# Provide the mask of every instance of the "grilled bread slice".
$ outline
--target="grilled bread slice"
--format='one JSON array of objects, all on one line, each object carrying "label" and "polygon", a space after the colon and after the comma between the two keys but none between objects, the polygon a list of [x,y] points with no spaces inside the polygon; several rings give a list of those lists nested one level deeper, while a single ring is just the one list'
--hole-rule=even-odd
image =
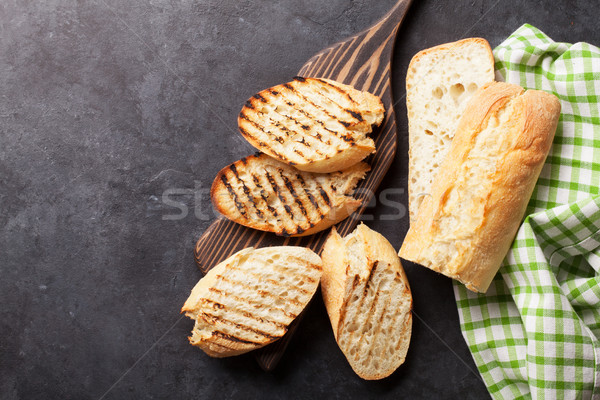
[{"label": "grilled bread slice", "polygon": [[362,378],[368,380],[381,379],[390,375],[404,362],[410,342],[412,327],[412,297],[408,281],[395,250],[383,236],[361,223],[354,232],[342,239],[334,227],[324,246],[322,253],[323,265],[323,275],[321,281],[321,290],[337,343],[355,372]]},{"label": "grilled bread slice", "polygon": [[238,124],[241,134],[257,149],[283,162],[294,166],[299,170],[322,173],[343,170],[362,160],[376,149],[373,140],[367,136],[372,130],[373,125],[377,126],[382,123],[385,111],[383,104],[379,98],[367,92],[361,92],[350,86],[326,79],[296,77],[293,81],[263,90],[249,99],[239,114]]},{"label": "grilled bread slice", "polygon": [[196,322],[189,340],[191,344],[199,347],[208,355],[214,357],[224,357],[238,355],[264,346],[282,337],[286,332],[289,325],[301,312],[313,296],[318,286],[322,271],[322,262],[318,255],[306,248],[290,246],[279,246],[257,249],[249,248],[239,251],[210,270],[195,286],[181,311]]},{"label": "grilled bread slice", "polygon": [[300,236],[312,234],[325,229],[344,219],[358,208],[362,202],[350,196],[357,183],[369,169],[368,165],[361,162],[343,171],[327,174],[321,174],[299,171],[264,154],[257,155],[246,157],[222,169],[214,180],[211,190],[211,198],[216,209],[226,217],[245,226],[286,236]]},{"label": "grilled bread slice", "polygon": [[469,100],[478,88],[494,80],[494,60],[490,44],[483,38],[469,38],[456,42],[444,44],[421,51],[414,56],[408,68],[406,80],[406,98],[409,126],[409,212],[411,224],[415,222],[417,211],[425,195],[430,194],[431,184],[449,148],[460,118]]}]

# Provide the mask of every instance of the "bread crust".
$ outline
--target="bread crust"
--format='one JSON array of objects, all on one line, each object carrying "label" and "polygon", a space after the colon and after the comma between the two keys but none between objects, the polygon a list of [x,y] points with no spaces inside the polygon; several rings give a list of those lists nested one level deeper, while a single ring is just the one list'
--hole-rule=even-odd
[{"label": "bread crust", "polygon": [[542,91],[532,90],[524,91],[520,86],[494,81],[479,89],[468,105],[461,119],[449,152],[441,166],[432,186],[431,195],[424,199],[419,209],[416,222],[410,228],[399,253],[402,258],[417,263],[462,282],[469,289],[476,292],[486,292],[510,247],[519,227],[539,175],[551,146],[560,114],[560,103],[554,95]]}]

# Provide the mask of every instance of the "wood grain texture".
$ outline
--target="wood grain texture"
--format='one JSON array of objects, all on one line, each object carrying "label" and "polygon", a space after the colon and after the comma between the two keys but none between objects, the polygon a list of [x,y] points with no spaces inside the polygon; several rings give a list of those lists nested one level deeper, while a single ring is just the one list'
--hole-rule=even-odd
[{"label": "wood grain texture", "polygon": [[[413,0],[400,0],[382,19],[370,28],[341,42],[333,45],[319,52],[306,62],[299,72],[298,76],[326,78],[351,85],[360,90],[365,90],[380,97],[385,105],[386,117],[380,127],[373,132],[372,136],[376,145],[376,153],[364,160],[371,165],[371,170],[356,188],[355,197],[363,201],[363,205],[353,214],[335,227],[343,237],[353,230],[389,168],[395,155],[397,138],[396,118],[394,113],[391,80],[391,63],[396,33],[410,5]],[[295,238],[277,236],[271,233],[254,230],[220,217],[210,226],[197,242],[194,253],[195,259],[202,272],[206,273],[212,267],[239,250],[250,246],[257,247],[287,245],[304,246],[312,249],[319,254],[329,231],[329,229],[310,236]],[[283,338],[264,348],[256,351],[256,358],[261,367],[266,370],[271,370],[277,365],[301,319],[302,313],[289,327],[288,332]]]}]

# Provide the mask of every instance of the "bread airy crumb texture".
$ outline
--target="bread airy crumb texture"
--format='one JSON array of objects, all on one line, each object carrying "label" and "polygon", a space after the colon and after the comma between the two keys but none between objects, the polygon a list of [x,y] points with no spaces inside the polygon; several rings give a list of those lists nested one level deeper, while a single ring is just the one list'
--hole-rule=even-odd
[{"label": "bread airy crumb texture", "polygon": [[211,357],[226,357],[241,354],[264,346],[282,337],[287,331],[289,324],[296,318],[309,302],[318,287],[322,271],[322,263],[320,257],[309,249],[291,246],[279,246],[257,249],[249,248],[239,251],[210,270],[196,285],[182,308],[182,312],[196,322],[189,340],[191,344],[200,348]]},{"label": "bread airy crumb texture", "polygon": [[375,150],[374,141],[368,136],[372,131],[373,126],[379,126],[383,120],[385,111],[382,101],[376,96],[328,79],[295,77],[293,81],[263,90],[249,99],[241,110],[238,119],[239,130],[249,143],[261,151],[280,161],[295,166],[298,170],[323,173],[343,170],[362,160]]},{"label": "bread airy crumb texture", "polygon": [[323,262],[323,274],[321,282],[321,290],[337,343],[355,372],[362,378],[368,380],[382,379],[393,373],[404,361],[409,347],[412,328],[412,297],[407,279],[395,250],[383,236],[361,223],[354,232],[342,239],[338,233],[333,229],[324,246],[322,254]]},{"label": "bread airy crumb texture", "polygon": [[410,223],[414,222],[420,204],[424,196],[430,193],[431,184],[440,166],[446,155],[461,116],[469,100],[479,87],[494,80],[494,59],[489,43],[483,38],[470,38],[459,41],[441,45],[421,51],[414,56],[408,68],[406,80],[406,97],[409,126],[409,206]]},{"label": "bread airy crumb texture", "polygon": [[360,206],[362,202],[352,197],[355,186],[370,168],[366,163],[360,162],[342,171],[325,174],[303,172],[263,154],[259,154],[244,158],[222,169],[214,180],[211,191],[211,198],[216,209],[222,214],[233,221],[252,228],[272,232],[284,236],[303,236],[321,231],[346,218]]},{"label": "bread airy crumb texture", "polygon": [[542,91],[524,89],[517,85],[494,82],[482,87],[470,101],[461,119],[450,149],[431,188],[431,195],[423,200],[416,221],[410,227],[399,254],[404,258],[463,282],[471,291],[486,292],[509,249],[520,225],[528,203],[552,143],[560,114],[560,103],[556,96]]}]

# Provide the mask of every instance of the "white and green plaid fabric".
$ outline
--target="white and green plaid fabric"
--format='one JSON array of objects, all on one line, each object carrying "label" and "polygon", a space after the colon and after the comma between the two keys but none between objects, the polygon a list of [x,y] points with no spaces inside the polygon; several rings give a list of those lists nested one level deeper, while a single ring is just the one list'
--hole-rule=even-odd
[{"label": "white and green plaid fabric", "polygon": [[568,44],[555,42],[531,25],[523,25],[495,50],[497,79],[553,93],[561,100],[562,112],[553,146],[530,202],[526,217],[511,249],[487,293],[483,295],[472,293],[459,283],[454,284],[462,331],[479,371],[493,398],[502,399],[526,398],[543,399],[600,399],[600,102],[600,49],[587,43]]}]

